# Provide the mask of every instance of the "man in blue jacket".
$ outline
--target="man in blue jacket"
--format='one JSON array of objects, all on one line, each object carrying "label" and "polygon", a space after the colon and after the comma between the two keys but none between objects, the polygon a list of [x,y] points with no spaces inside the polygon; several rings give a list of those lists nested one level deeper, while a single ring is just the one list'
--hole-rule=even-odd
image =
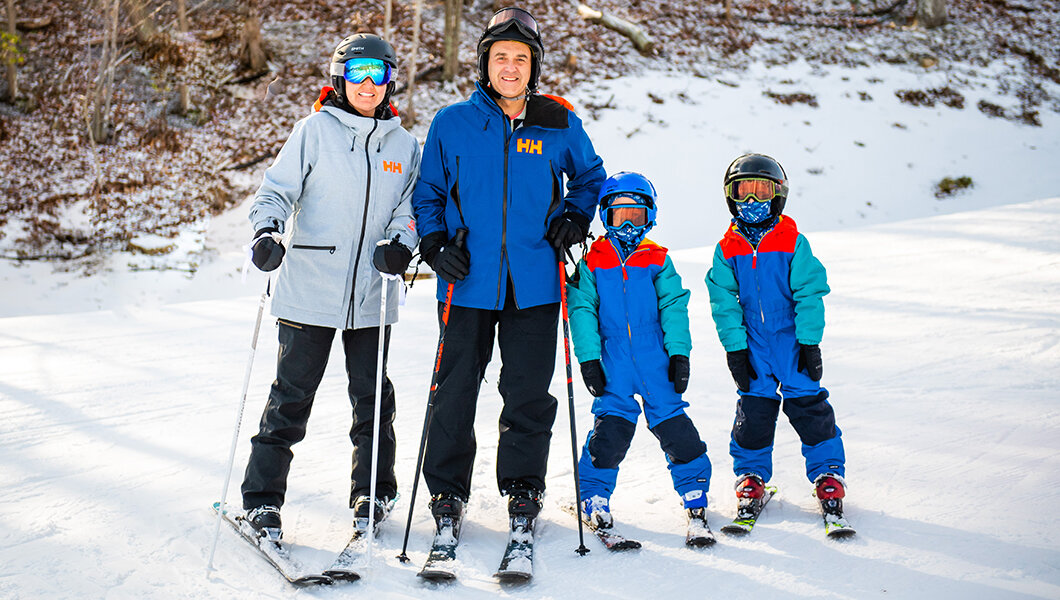
[{"label": "man in blue jacket", "polygon": [[[438,275],[439,314],[449,284],[453,286],[452,305],[446,328],[433,416],[428,432],[423,471],[432,496],[432,511],[436,518],[459,519],[470,492],[475,453],[474,418],[479,389],[497,337],[503,363],[498,385],[503,400],[497,461],[498,486],[509,498],[509,514],[533,520],[539,512],[552,427],[558,403],[548,390],[554,370],[560,294],[557,253],[585,239],[605,172],[580,120],[565,101],[535,93],[544,53],[537,23],[527,11],[511,7],[495,13],[478,42],[480,79],[470,99],[442,109],[434,118],[426,140],[421,171],[413,199],[423,258]],[[468,229],[465,246],[450,243],[458,228]]]}]

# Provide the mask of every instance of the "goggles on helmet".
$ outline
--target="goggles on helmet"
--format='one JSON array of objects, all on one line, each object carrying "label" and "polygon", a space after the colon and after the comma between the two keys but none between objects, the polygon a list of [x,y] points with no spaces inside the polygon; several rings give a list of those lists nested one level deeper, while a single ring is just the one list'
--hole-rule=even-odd
[{"label": "goggles on helmet", "polygon": [[766,202],[775,198],[780,191],[780,184],[768,179],[756,178],[734,180],[725,186],[726,197],[738,203],[755,202]]},{"label": "goggles on helmet", "polygon": [[520,8],[510,7],[499,10],[490,20],[486,27],[486,31],[504,27],[513,22],[518,27],[531,37],[539,37],[540,34],[537,22],[531,14]]},{"label": "goggles on helmet", "polygon": [[366,79],[370,79],[374,85],[383,85],[389,83],[395,77],[394,69],[387,63],[381,60],[372,58],[354,58],[345,62],[343,72],[345,80],[354,84],[360,84]]}]

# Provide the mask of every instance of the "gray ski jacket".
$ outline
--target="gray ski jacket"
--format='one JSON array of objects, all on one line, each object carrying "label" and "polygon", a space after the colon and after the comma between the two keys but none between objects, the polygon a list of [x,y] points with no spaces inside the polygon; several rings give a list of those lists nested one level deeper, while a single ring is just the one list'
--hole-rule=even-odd
[{"label": "gray ski jacket", "polygon": [[[248,216],[256,231],[272,225],[285,235],[286,254],[280,267],[274,291],[271,312],[276,317],[300,323],[344,329],[355,329],[378,326],[382,279],[371,261],[377,242],[399,236],[399,242],[412,249],[419,243],[410,201],[420,168],[420,148],[417,140],[400,126],[399,118],[381,120],[357,116],[331,106],[327,106],[297,122],[274,162],[266,171]],[[398,281],[389,280],[386,324],[398,321]]]}]

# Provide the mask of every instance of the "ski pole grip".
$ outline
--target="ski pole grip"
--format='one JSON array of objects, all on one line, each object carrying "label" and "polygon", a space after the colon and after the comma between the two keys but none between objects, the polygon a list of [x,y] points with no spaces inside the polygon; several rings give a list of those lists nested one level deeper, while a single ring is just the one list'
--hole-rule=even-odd
[{"label": "ski pole grip", "polygon": [[463,227],[456,230],[452,243],[457,247],[462,249],[464,246],[466,237],[468,233],[468,229]]}]

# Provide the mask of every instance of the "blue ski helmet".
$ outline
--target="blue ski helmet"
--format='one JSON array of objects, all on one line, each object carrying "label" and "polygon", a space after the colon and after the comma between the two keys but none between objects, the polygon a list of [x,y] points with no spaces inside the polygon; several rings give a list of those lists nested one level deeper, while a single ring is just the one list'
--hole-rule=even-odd
[{"label": "blue ski helmet", "polygon": [[[646,234],[656,224],[656,192],[651,182],[641,174],[632,172],[619,172],[608,178],[601,187],[599,194],[599,214],[608,235],[626,244],[639,244]],[[625,204],[624,206],[641,206],[645,208],[645,221],[639,224],[628,220],[618,223],[612,223],[612,213],[615,208],[614,201],[621,197],[628,197],[635,201],[634,205]]]}]

